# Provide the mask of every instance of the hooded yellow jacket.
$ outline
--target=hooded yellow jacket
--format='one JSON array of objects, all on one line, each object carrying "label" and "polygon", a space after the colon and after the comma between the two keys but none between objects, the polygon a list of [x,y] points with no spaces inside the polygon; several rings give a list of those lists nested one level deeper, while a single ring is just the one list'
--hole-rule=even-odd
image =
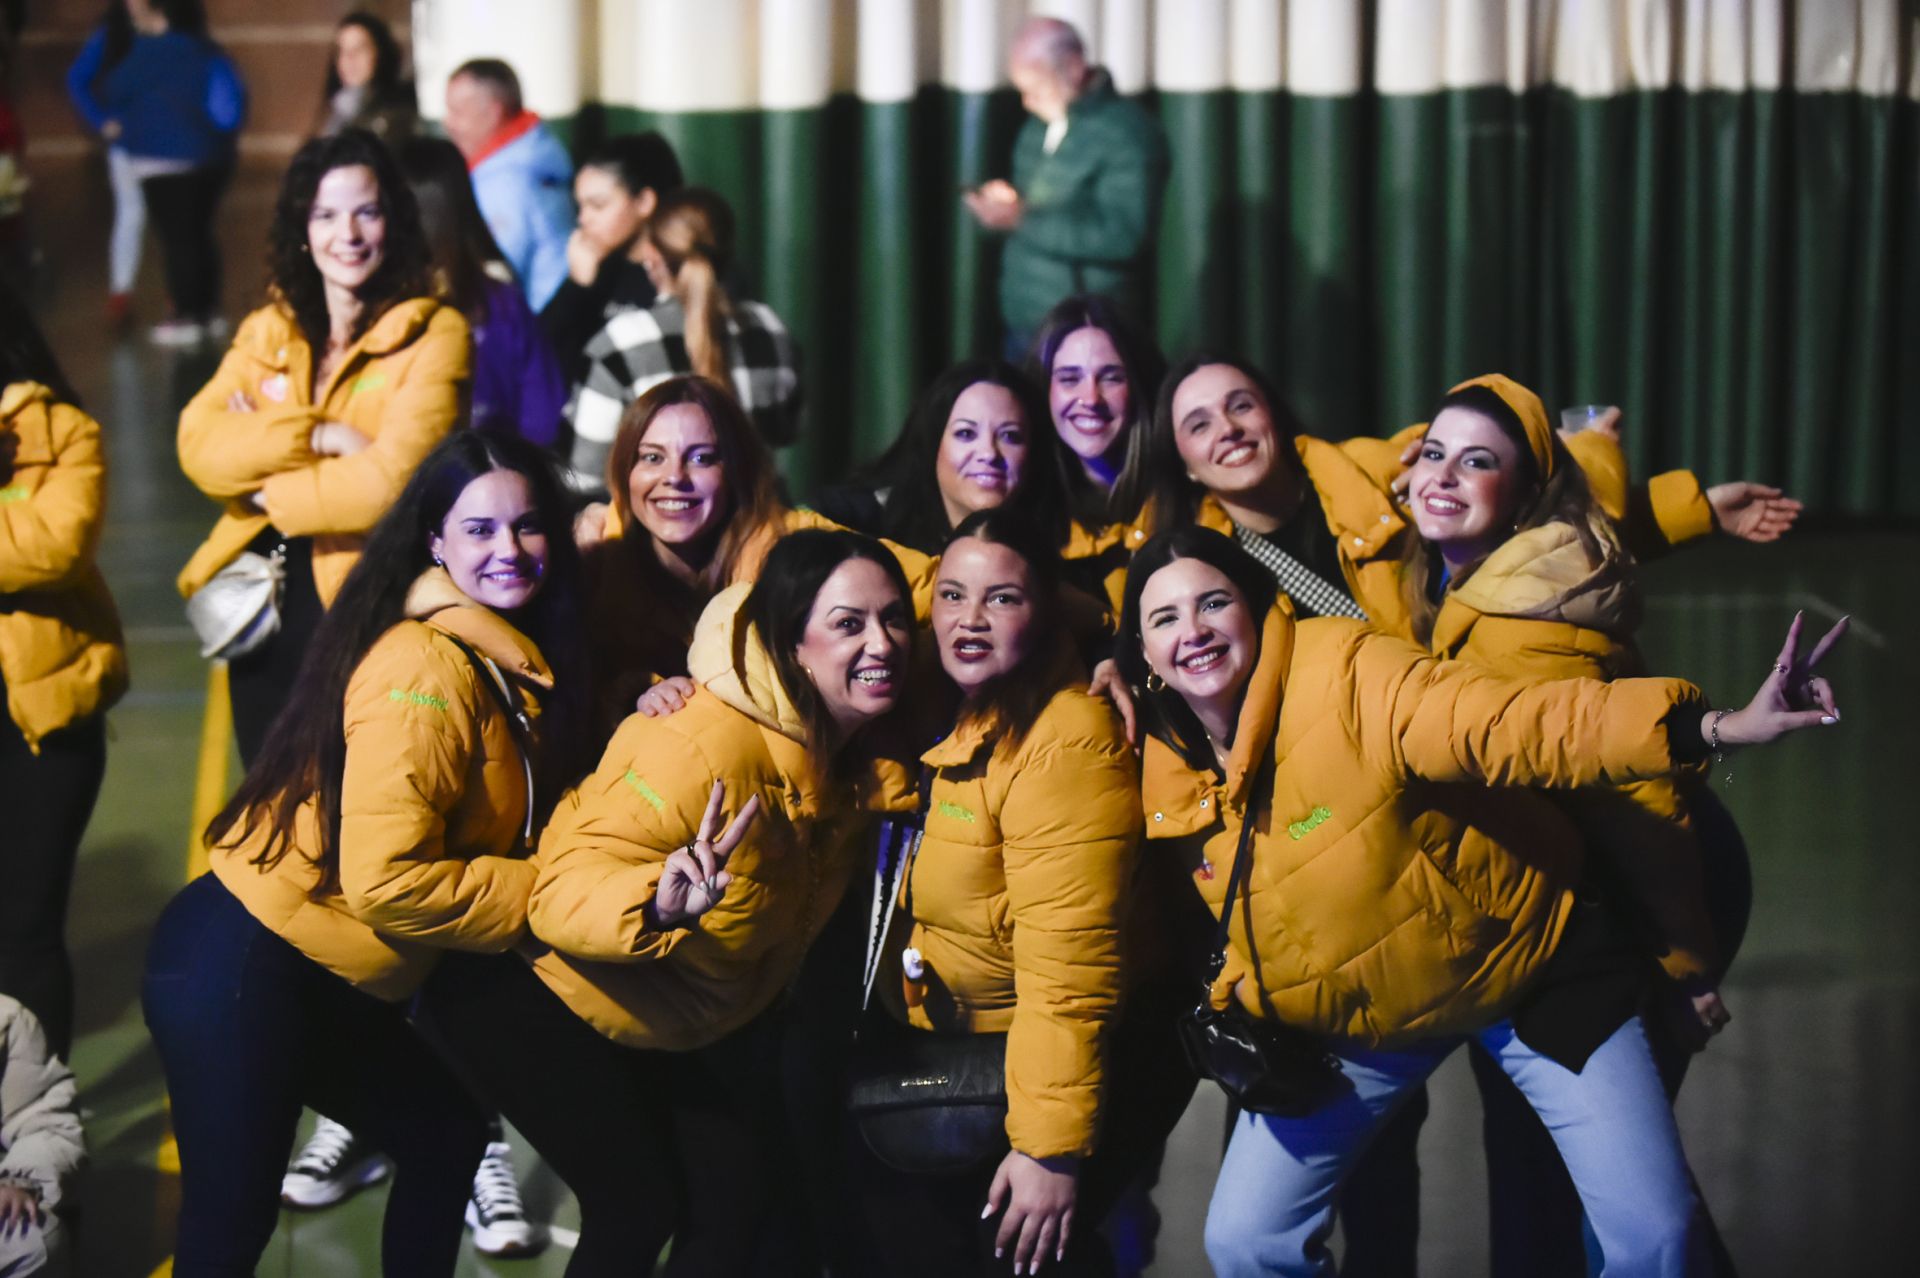
[{"label": "hooded yellow jacket", "polygon": [[[217,372],[181,413],[177,445],[183,471],[224,510],[206,542],[193,555],[176,582],[183,596],[193,594],[270,525],[288,536],[311,536],[315,587],[323,603],[331,601],[357,557],[365,535],[392,504],[419,463],[461,420],[470,377],[471,345],[468,324],[458,311],[433,299],[416,298],[391,306],[347,351],[324,386],[313,386],[315,355],[290,314],[276,303],[246,317]],[[328,420],[350,425],[372,442],[352,456],[318,457],[308,445],[313,427]],[[227,405],[235,391],[248,395],[256,410],[234,413]],[[264,514],[247,499],[257,491],[265,502]]]},{"label": "hooded yellow jacket", "polygon": [[[631,715],[615,734],[596,770],[561,800],[541,840],[530,913],[533,932],[553,950],[535,962],[535,972],[578,1016],[618,1043],[637,1048],[687,1051],[721,1039],[768,1008],[797,972],[801,958],[840,900],[859,856],[865,810],[908,810],[916,797],[908,771],[896,765],[852,787],[823,785],[808,751],[803,724],[759,638],[739,614],[749,589],[744,583],[718,594],[700,619],[688,666],[703,690],[682,710],[666,719]],[[670,853],[693,842],[715,781],[723,782],[729,815],[758,794],[761,813],[726,865],[734,880],[717,905],[688,926],[654,932],[643,918]]]},{"label": "hooded yellow jacket", "polygon": [[921,951],[927,965],[925,999],[909,1010],[883,981],[891,1009],[919,1028],[951,1033],[1006,1031],[1007,1134],[1014,1148],[1036,1158],[1092,1152],[1098,1120],[1103,1071],[1101,1039],[1120,998],[1123,897],[1134,873],[1140,827],[1137,765],[1109,704],[1086,693],[1075,662],[1055,662],[1055,692],[1028,733],[1015,744],[990,724],[966,721],[920,759],[931,775],[924,836],[899,903],[911,909],[909,944]]},{"label": "hooded yellow jacket", "polygon": [[375,996],[394,1002],[414,994],[443,949],[498,953],[512,947],[526,932],[527,901],[536,874],[521,845],[528,800],[521,753],[505,711],[453,637],[496,662],[536,727],[540,694],[552,687],[552,675],[536,646],[498,614],[469,600],[441,569],[424,574],[408,594],[407,619],[393,626],[371,647],[351,677],[344,702],[345,756],[340,815],[338,884],[324,893],[311,850],[318,846],[317,811],[311,800],[297,813],[292,847],[270,870],[251,863],[266,845],[264,828],[210,849],[211,869],[259,921],[322,966]]},{"label": "hooded yellow jacket", "polygon": [[1250,949],[1245,914],[1236,908],[1228,961],[1213,994],[1217,1005],[1237,996],[1242,1006],[1348,1043],[1389,1047],[1478,1027],[1502,1016],[1557,946],[1570,905],[1574,863],[1540,856],[1541,842],[1513,826],[1526,795],[1504,793],[1485,819],[1505,821],[1501,843],[1463,838],[1470,825],[1445,809],[1448,795],[1475,793],[1472,785],[1567,787],[1663,775],[1674,769],[1664,721],[1677,705],[1698,703],[1698,692],[1675,680],[1516,682],[1447,662],[1349,620],[1319,619],[1296,623],[1282,605],[1269,613],[1223,781],[1211,767],[1196,771],[1157,738],[1144,748],[1143,791],[1148,838],[1174,840],[1215,916],[1221,908],[1259,759],[1272,781],[1255,819],[1249,897],[1254,930]]},{"label": "hooded yellow jacket", "polygon": [[[1534,681],[1580,677],[1604,680],[1642,675],[1646,668],[1630,638],[1639,618],[1631,564],[1612,539],[1601,539],[1599,556],[1566,524],[1550,523],[1515,534],[1446,595],[1436,616],[1430,646],[1435,655],[1462,660],[1510,678]],[[1590,849],[1621,873],[1655,926],[1663,969],[1676,980],[1691,982],[1717,977],[1719,962],[1706,901],[1699,847],[1690,830],[1683,785],[1678,778],[1660,777],[1609,789],[1586,789],[1559,796],[1587,839]]]},{"label": "hooded yellow jacket", "polygon": [[32,750],[50,733],[108,709],[125,692],[128,677],[120,621],[108,588],[93,559],[104,516],[106,480],[99,425],[73,405],[57,402],[47,387],[29,381],[0,387],[0,678],[5,684],[9,714]]}]

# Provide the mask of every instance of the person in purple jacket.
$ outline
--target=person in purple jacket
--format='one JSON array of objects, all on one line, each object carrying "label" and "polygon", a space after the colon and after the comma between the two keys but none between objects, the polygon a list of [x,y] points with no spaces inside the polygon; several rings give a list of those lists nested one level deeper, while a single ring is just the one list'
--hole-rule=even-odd
[{"label": "person in purple jacket", "polygon": [[521,292],[476,203],[464,158],[452,142],[422,137],[402,142],[395,156],[417,201],[443,295],[468,318],[474,337],[471,424],[481,430],[515,434],[550,450],[556,445],[568,388],[560,363]]},{"label": "person in purple jacket", "polygon": [[140,183],[149,219],[160,245],[173,316],[152,329],[151,336],[158,345],[189,346],[225,334],[220,314],[220,255],[213,234],[215,212],[233,171],[235,137],[245,117],[247,93],[231,60],[208,36],[201,0],[124,0],[134,33],[130,46],[109,67],[103,40],[100,71],[86,77],[74,100],[88,122],[110,145],[124,151],[131,174]]}]

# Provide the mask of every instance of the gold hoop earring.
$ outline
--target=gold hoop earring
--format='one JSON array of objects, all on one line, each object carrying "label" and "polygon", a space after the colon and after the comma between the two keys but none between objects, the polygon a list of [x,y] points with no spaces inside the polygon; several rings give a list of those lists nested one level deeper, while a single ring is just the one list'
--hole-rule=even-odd
[{"label": "gold hoop earring", "polygon": [[1164,691],[1167,685],[1157,672],[1149,668],[1145,681],[1145,687],[1148,692],[1157,693]]}]

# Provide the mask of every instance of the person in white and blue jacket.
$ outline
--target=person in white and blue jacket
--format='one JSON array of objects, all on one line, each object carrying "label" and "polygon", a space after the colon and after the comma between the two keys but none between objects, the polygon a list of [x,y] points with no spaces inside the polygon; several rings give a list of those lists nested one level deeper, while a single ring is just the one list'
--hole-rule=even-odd
[{"label": "person in white and blue jacket", "polygon": [[484,57],[463,63],[448,79],[444,131],[466,158],[480,211],[534,311],[539,312],[567,278],[566,245],[576,216],[571,193],[574,166],[568,152],[535,113],[525,110],[517,74],[503,61]]}]

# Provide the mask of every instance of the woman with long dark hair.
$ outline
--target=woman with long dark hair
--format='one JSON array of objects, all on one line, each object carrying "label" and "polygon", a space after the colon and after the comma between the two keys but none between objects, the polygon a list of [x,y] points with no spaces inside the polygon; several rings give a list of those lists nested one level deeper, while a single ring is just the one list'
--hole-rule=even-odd
[{"label": "woman with long dark hair", "polygon": [[442,297],[466,316],[473,333],[474,348],[470,424],[478,430],[515,433],[547,449],[555,446],[568,389],[556,357],[517,284],[474,199],[466,162],[454,144],[438,138],[411,138],[395,146],[397,161],[416,199]]},{"label": "woman with long dark hair", "polygon": [[[779,541],[756,582],[723,590],[705,612],[688,663],[702,690],[672,717],[629,716],[590,775],[560,803],[542,839],[531,907],[535,935],[552,949],[528,966],[515,957],[447,964],[427,991],[428,1014],[453,1051],[580,1200],[582,1231],[568,1272],[576,1277],[644,1271],[672,1237],[671,1273],[748,1273],[780,1182],[776,1003],[855,872],[865,811],[910,807],[914,788],[906,767],[883,765],[870,738],[903,693],[913,623],[908,588],[895,559],[879,542],[846,531],[800,530]],[[592,1121],[582,1121],[578,1098],[592,1097]]]},{"label": "woman with long dark hair", "polygon": [[568,412],[574,436],[573,469],[583,488],[595,485],[624,408],[657,383],[675,376],[695,374],[726,388],[746,412],[768,448],[793,442],[801,393],[797,354],[784,323],[766,303],[733,297],[726,283],[734,252],[734,213],[720,194],[706,188],[686,187],[661,198],[639,233],[632,252],[657,289],[658,299],[646,309],[619,312],[586,345],[584,374]]},{"label": "woman with long dark hair", "polygon": [[528,837],[569,772],[568,751],[579,739],[584,673],[573,622],[580,606],[579,561],[567,535],[568,497],[549,461],[525,442],[463,432],[425,458],[378,526],[313,639],[298,685],[234,797],[206,830],[212,872],[182,890],[155,925],[142,1001],[166,1070],[183,1170],[176,1271],[184,1275],[251,1272],[276,1225],[283,1165],[303,1104],[344,1123],[397,1164],[381,1246],[386,1273],[451,1273],[459,1248],[462,1214],[487,1137],[486,1117],[408,1022],[404,1005],[447,951],[503,952],[524,940],[535,871],[526,858]]},{"label": "woman with long dark hair", "polygon": [[359,553],[362,541],[406,483],[415,466],[457,424],[471,368],[469,327],[457,309],[437,299],[429,252],[415,200],[384,145],[364,130],[309,141],[294,157],[280,191],[269,235],[269,300],[243,322],[218,370],[181,412],[177,450],[187,477],[224,507],[216,526],[179,576],[182,595],[192,595],[247,550],[283,560],[279,629],[265,644],[229,662],[235,730],[243,761],[252,762],[300,667],[303,646]]},{"label": "woman with long dark hair", "polygon": [[347,128],[363,128],[393,146],[411,136],[419,125],[414,83],[407,74],[403,52],[385,20],[363,9],[344,16],[336,28],[313,131],[316,136],[331,136]]},{"label": "woman with long dark hair", "polygon": [[927,555],[936,555],[962,521],[977,511],[1005,506],[1026,512],[1056,544],[1064,542],[1071,522],[1060,494],[1060,470],[1053,457],[1060,444],[1046,424],[1046,406],[1023,373],[999,361],[968,360],[948,368],[920,395],[894,443],[852,482],[817,495],[813,509],[837,523],[897,542]]},{"label": "woman with long dark hair", "polygon": [[1151,539],[1131,563],[1117,658],[1148,727],[1142,770],[1148,837],[1167,840],[1211,910],[1222,912],[1239,855],[1254,859],[1212,1002],[1316,1036],[1334,1055],[1342,1083],[1303,1118],[1244,1112],[1236,1124],[1208,1217],[1208,1255],[1221,1275],[1332,1272],[1326,1246],[1336,1188],[1381,1122],[1465,1038],[1479,1041],[1552,1124],[1607,1266],[1624,1273],[1696,1273],[1701,1242],[1684,1154],[1637,1015],[1599,1034],[1525,1022],[1515,1009],[1571,934],[1573,862],[1472,840],[1445,800],[1451,788],[1487,784],[1564,788],[1661,776],[1734,746],[1765,743],[1802,727],[1839,722],[1831,688],[1810,672],[1845,629],[1844,623],[1804,654],[1796,617],[1775,668],[1746,708],[1712,711],[1689,685],[1670,680],[1520,682],[1498,678],[1343,619],[1296,621],[1263,566],[1220,534],[1189,526]]},{"label": "woman with long dark hair", "polygon": [[1004,1271],[1003,1254],[1018,1271],[1107,1272],[1098,1228],[1119,1192],[1155,1153],[1185,1107],[1195,1081],[1171,1032],[1173,1011],[1140,965],[1137,842],[1141,826],[1135,757],[1108,703],[1085,692],[1085,671],[1063,625],[1059,556],[1043,532],[1002,507],[973,514],[960,524],[937,566],[931,621],[943,677],[938,742],[922,754],[924,836],[890,887],[898,890],[883,908],[896,910],[879,956],[872,997],[882,1021],[863,1030],[864,1049],[919,1036],[992,1036],[1004,1058],[1005,1128],[974,1152],[971,1165],[934,1171],[893,1166],[888,1148],[849,1139],[861,1206],[885,1273],[966,1274]]},{"label": "woman with long dark hair", "polygon": [[10,814],[5,861],[6,889],[0,896],[0,992],[22,1001],[43,1023],[57,1055],[70,1053],[73,1030],[73,975],[65,941],[66,908],[81,836],[90,818],[106,765],[105,713],[127,689],[127,668],[119,617],[94,556],[105,514],[106,468],[99,425],[86,415],[23,302],[0,283],[0,701],[0,810]]}]

